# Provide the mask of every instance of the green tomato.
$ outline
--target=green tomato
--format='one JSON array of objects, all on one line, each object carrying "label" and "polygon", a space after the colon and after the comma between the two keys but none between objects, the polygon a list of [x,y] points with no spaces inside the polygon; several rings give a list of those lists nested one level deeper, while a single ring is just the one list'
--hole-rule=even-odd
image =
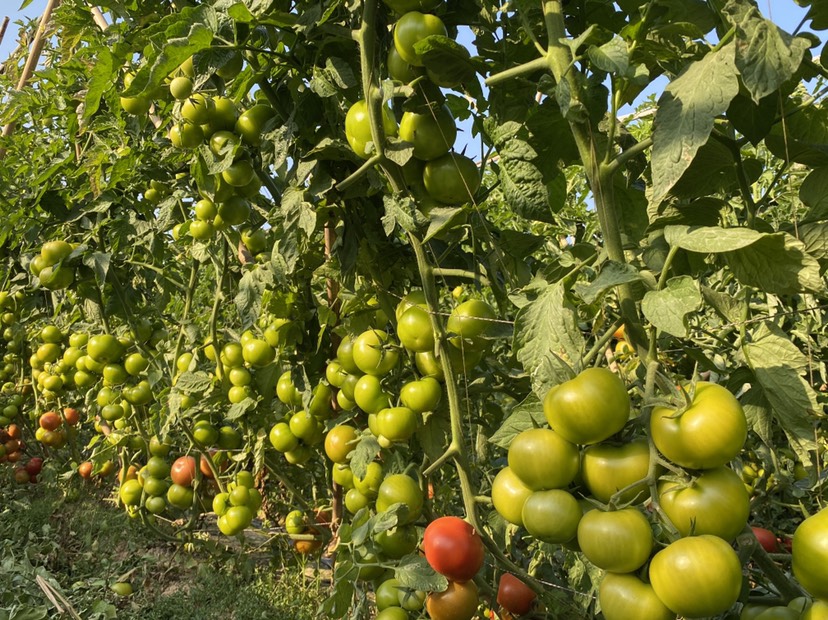
[{"label": "green tomato", "polygon": [[456,139],[457,131],[454,119],[446,104],[438,108],[428,107],[421,112],[408,111],[403,114],[399,129],[399,135],[401,139],[412,144],[414,148],[413,155],[422,160],[432,160],[447,154],[451,149]]},{"label": "green tomato", "polygon": [[400,400],[404,406],[418,413],[422,413],[434,411],[439,403],[442,395],[442,389],[439,383],[436,379],[426,376],[419,380],[412,381],[403,385],[400,391]]},{"label": "green tomato", "polygon": [[604,368],[588,368],[572,379],[552,388],[545,397],[543,405],[546,418],[552,428],[559,434],[573,443],[582,444],[593,444],[604,440],[621,430],[628,420],[630,411],[630,400],[623,382],[617,375]]},{"label": "green tomato", "polygon": [[404,442],[410,439],[414,434],[419,426],[420,416],[412,410],[406,407],[390,407],[381,410],[377,415],[376,424],[376,428],[380,436],[384,437],[390,442]]},{"label": "green tomato", "polygon": [[602,443],[591,445],[584,451],[581,464],[582,479],[588,491],[600,502],[608,503],[615,493],[639,481],[644,481],[634,487],[630,488],[618,497],[619,504],[644,501],[649,494],[647,483],[643,480],[648,476],[650,461],[650,451],[647,439],[638,439],[619,446]]},{"label": "green tomato", "polygon": [[582,552],[591,563],[598,567],[611,572],[626,573],[635,571],[647,561],[653,548],[653,536],[650,524],[645,516],[635,508],[626,508],[621,510],[609,512],[598,510],[592,510],[583,515],[577,527],[577,540]]},{"label": "green tomato", "polygon": [[275,350],[265,341],[260,339],[254,338],[249,340],[243,346],[242,352],[244,361],[254,367],[262,367],[272,362],[275,358]]},{"label": "green tomato", "polygon": [[255,146],[261,144],[261,142],[265,127],[270,120],[275,117],[275,112],[271,106],[264,104],[259,104],[252,107],[241,114],[235,124],[235,133],[241,136],[243,140],[247,143]]},{"label": "green tomato", "polygon": [[792,543],[793,573],[803,587],[813,596],[820,599],[828,599],[828,583],[825,578],[825,570],[828,560],[828,509],[824,509],[803,521],[797,528],[794,534]]},{"label": "green tomato", "polygon": [[538,428],[523,431],[513,439],[508,452],[509,467],[525,486],[534,491],[564,488],[574,480],[579,470],[580,455],[576,445],[568,441],[553,430]]},{"label": "green tomato", "polygon": [[390,529],[382,531],[374,536],[375,541],[381,550],[384,556],[393,559],[399,559],[406,555],[414,552],[419,542],[419,537],[416,527],[412,524],[400,525]]},{"label": "green tomato", "polygon": [[492,484],[491,496],[493,505],[497,512],[508,522],[519,526],[523,526],[522,512],[526,501],[532,495],[533,491],[524,485],[518,477],[509,467],[504,467],[496,476]]},{"label": "green tomato", "polygon": [[[379,413],[383,409],[390,407],[391,398],[389,394],[383,391],[381,383],[379,378],[373,375],[364,375],[355,381],[352,392],[352,400],[365,412],[371,414]],[[343,392],[348,393],[343,384]]]},{"label": "green tomato", "polygon": [[108,334],[94,335],[89,340],[87,346],[87,355],[96,362],[103,363],[110,363],[118,361],[123,356],[124,347],[116,337]]},{"label": "green tomato", "polygon": [[423,494],[417,481],[405,474],[394,474],[386,477],[379,486],[377,494],[376,507],[378,512],[385,512],[393,505],[401,503],[407,507],[407,514],[401,514],[399,523],[404,525],[415,521],[421,516],[424,502]]},{"label": "green tomato", "polygon": [[180,112],[183,119],[195,125],[202,125],[208,123],[210,116],[210,111],[213,105],[211,99],[201,93],[197,93],[192,95],[182,104]]},{"label": "green tomato", "polygon": [[276,390],[277,398],[283,403],[292,406],[297,407],[302,405],[302,393],[296,387],[293,382],[290,371],[285,371],[280,377],[277,382]]},{"label": "green tomato", "polygon": [[702,471],[695,479],[686,486],[676,481],[665,480],[658,484],[659,502],[665,514],[683,536],[706,534],[718,536],[727,541],[733,541],[746,525],[750,511],[750,498],[740,477],[731,469],[723,467]]},{"label": "green tomato", "polygon": [[533,492],[524,502],[521,517],[524,526],[529,534],[538,539],[548,543],[565,543],[574,539],[578,531],[578,526],[583,514],[580,504],[571,493],[560,489],[553,489]]},{"label": "green tomato", "polygon": [[[368,159],[376,150],[371,132],[367,102],[363,99],[353,104],[347,112],[345,122],[345,130],[347,141],[355,153],[363,159]],[[397,125],[392,112],[389,108],[383,105],[382,110],[383,125],[385,136],[397,136]]]},{"label": "green tomato", "polygon": [[394,345],[386,332],[381,330],[369,329],[358,336],[354,342],[353,351],[353,358],[356,365],[363,373],[376,376],[383,376],[389,373],[397,364],[399,357],[398,348]]},{"label": "green tomato", "polygon": [[388,53],[387,60],[387,67],[389,76],[394,80],[407,84],[423,74],[422,69],[411,65],[404,60],[394,46],[391,46]]},{"label": "green tomato", "polygon": [[351,513],[355,514],[360,510],[368,506],[371,500],[365,495],[355,488],[347,490],[344,501],[346,509]]},{"label": "green tomato", "polygon": [[440,18],[431,14],[425,14],[418,11],[408,11],[396,23],[394,29],[394,45],[401,58],[411,65],[419,67],[425,66],[422,56],[417,53],[414,48],[417,43],[429,36],[438,35],[446,37],[448,35],[446,27]]},{"label": "green tomato", "polygon": [[428,312],[419,306],[411,306],[401,316],[398,321],[397,328],[397,336],[404,347],[410,351],[419,352],[433,351],[435,342],[434,334]]},{"label": "green tomato", "polygon": [[383,479],[383,473],[382,466],[376,462],[370,462],[367,467],[365,476],[361,478],[354,474],[354,485],[356,490],[370,499],[376,497]]},{"label": "green tomato", "polygon": [[399,580],[391,578],[385,581],[377,587],[375,594],[377,609],[380,611],[394,607],[399,608],[399,599],[398,594]]},{"label": "green tomato", "polygon": [[338,346],[336,354],[337,360],[345,372],[351,374],[362,374],[360,370],[354,361],[353,356],[353,340],[348,336],[342,339],[342,340]]},{"label": "green tomato", "polygon": [[175,123],[170,129],[168,136],[172,144],[177,148],[183,148],[190,149],[195,148],[201,144],[204,139],[204,134],[202,128],[198,125],[184,121]]},{"label": "green tomato", "polygon": [[716,536],[703,535],[679,539],[658,552],[649,563],[649,578],[657,597],[672,611],[681,616],[692,618],[714,616],[724,613],[738,600],[742,585],[742,569],[738,556],[728,543]]},{"label": "green tomato", "polygon": [[436,159],[427,162],[423,171],[423,183],[430,197],[441,203],[449,205],[457,205],[471,202],[480,186],[480,173],[476,163],[468,157],[451,152]]},{"label": "green tomato", "polygon": [[605,620],[628,620],[633,618],[637,620],[675,620],[676,614],[669,610],[656,595],[651,585],[643,581],[633,574],[620,574],[607,572],[604,576],[599,587],[599,600]]},{"label": "green tomato", "polygon": [[747,436],[747,422],[741,406],[734,396],[725,388],[719,385],[705,382],[696,383],[692,404],[681,413],[667,407],[655,407],[651,413],[650,428],[652,437],[656,446],[665,457],[682,466],[692,469],[709,469],[725,465],[741,451]]}]

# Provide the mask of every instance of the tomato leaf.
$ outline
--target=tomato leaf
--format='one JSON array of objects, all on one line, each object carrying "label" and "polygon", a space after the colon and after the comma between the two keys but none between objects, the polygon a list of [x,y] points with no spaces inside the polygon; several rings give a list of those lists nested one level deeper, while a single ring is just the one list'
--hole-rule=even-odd
[{"label": "tomato leaf", "polygon": [[677,78],[669,84],[660,99],[653,134],[652,173],[653,179],[652,202],[660,203],[690,165],[698,150],[709,138],[715,118],[726,111],[731,101],[738,93],[739,86],[735,64],[735,46],[730,44],[692,64]]},{"label": "tomato leaf", "polygon": [[824,166],[816,169],[810,172],[801,185],[799,195],[802,202],[810,208],[803,220],[807,222],[824,219],[828,218],[828,166]]},{"label": "tomato leaf", "polygon": [[754,374],[760,390],[772,409],[773,415],[787,436],[793,448],[804,462],[809,462],[808,451],[816,449],[814,438],[814,419],[823,409],[817,400],[816,392],[801,375],[809,370],[809,360],[796,346],[781,328],[770,322],[764,322],[752,336],[751,341],[744,346],[744,358]]},{"label": "tomato leaf", "polygon": [[627,263],[621,263],[613,261],[608,261],[602,268],[600,274],[590,283],[578,282],[574,287],[576,292],[586,304],[594,304],[606,291],[621,285],[641,280],[639,272],[635,267]]},{"label": "tomato leaf", "polygon": [[374,436],[367,434],[361,437],[355,448],[350,455],[350,467],[355,477],[360,478],[364,477],[366,473],[368,464],[374,461],[381,451],[381,447]]},{"label": "tomato leaf", "polygon": [[175,384],[175,390],[189,394],[197,394],[207,391],[212,385],[212,379],[210,375],[202,371],[184,372],[178,378]]},{"label": "tomato leaf", "polygon": [[700,309],[703,301],[698,282],[689,276],[681,276],[669,279],[666,288],[659,291],[650,291],[646,293],[642,301],[642,310],[646,318],[657,328],[661,331],[682,338],[687,336],[687,326],[686,319],[689,314]]},{"label": "tomato leaf", "polygon": [[409,554],[400,559],[399,563],[396,567],[394,576],[400,582],[400,586],[422,591],[433,591],[438,592],[445,591],[448,586],[448,580],[443,576],[435,572],[425,559],[417,554]]},{"label": "tomato leaf", "polygon": [[521,308],[516,317],[513,345],[517,358],[531,378],[535,393],[542,398],[550,388],[573,377],[573,367],[579,366],[584,344],[583,337],[578,327],[576,310],[567,299],[563,281],[552,284],[537,282],[529,287],[530,291],[536,294],[536,298]]},{"label": "tomato leaf", "polygon": [[757,7],[747,3],[729,2],[722,12],[737,29],[736,48],[736,66],[740,73],[742,81],[757,104],[764,97],[777,90],[782,84],[790,79],[799,68],[805,52],[810,46],[808,40],[802,37],[793,37],[783,31],[771,21],[763,18]]},{"label": "tomato leaf", "polygon": [[526,430],[543,426],[546,422],[542,401],[534,393],[530,393],[522,402],[515,406],[495,433],[489,439],[490,443],[507,450],[515,436]]}]

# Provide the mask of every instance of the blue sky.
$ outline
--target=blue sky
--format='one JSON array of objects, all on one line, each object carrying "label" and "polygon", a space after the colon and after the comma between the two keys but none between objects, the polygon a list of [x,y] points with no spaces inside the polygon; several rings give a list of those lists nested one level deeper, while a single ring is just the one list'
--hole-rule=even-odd
[{"label": "blue sky", "polygon": [[[0,4],[4,5],[0,12],[0,19],[7,15],[11,18],[11,23],[0,47],[0,62],[6,58],[16,45],[18,28],[14,23],[18,20],[37,17],[41,14],[46,4],[46,0],[35,0],[27,7],[21,11],[12,8],[21,5],[23,0],[2,0]],[[764,14],[779,24],[786,30],[791,31],[799,24],[806,11],[795,4],[794,0],[759,0],[759,5]]]}]

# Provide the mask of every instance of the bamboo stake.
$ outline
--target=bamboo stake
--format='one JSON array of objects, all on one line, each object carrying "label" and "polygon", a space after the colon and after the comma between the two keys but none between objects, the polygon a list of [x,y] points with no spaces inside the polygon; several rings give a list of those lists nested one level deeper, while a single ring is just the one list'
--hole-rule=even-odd
[{"label": "bamboo stake", "polygon": [[[46,39],[45,34],[51,19],[52,11],[59,6],[61,0],[49,0],[45,8],[31,48],[30,53],[19,80],[16,90],[22,90],[32,75],[39,61]],[[10,122],[3,128],[2,137],[7,138],[12,134],[16,126],[16,122]],[[4,159],[6,152],[5,147],[0,147],[0,160]]]},{"label": "bamboo stake", "polygon": [[2,27],[1,25],[0,28],[0,44],[2,44],[8,25],[10,21],[10,17],[6,16],[3,21]]},{"label": "bamboo stake", "polygon": [[90,5],[90,9],[95,23],[99,26],[102,31],[106,31],[109,26],[103,14],[98,7]]}]

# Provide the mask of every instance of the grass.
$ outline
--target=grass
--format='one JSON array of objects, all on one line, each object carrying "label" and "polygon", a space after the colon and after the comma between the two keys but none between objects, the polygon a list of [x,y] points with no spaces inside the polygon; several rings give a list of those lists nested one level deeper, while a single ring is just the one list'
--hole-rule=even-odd
[{"label": "grass", "polygon": [[[133,620],[251,620],[259,618],[271,620],[308,620],[318,618],[318,606],[325,596],[325,584],[305,578],[300,566],[281,566],[282,558],[270,566],[243,556],[220,559],[176,545],[161,542],[96,493],[85,488],[70,490],[68,497],[53,485],[19,486],[0,478],[0,620],[23,618],[30,620],[73,617],[70,613],[60,613],[59,606],[86,620],[128,619]],[[130,581],[136,592],[130,597],[119,597],[109,589],[115,581]]]}]

